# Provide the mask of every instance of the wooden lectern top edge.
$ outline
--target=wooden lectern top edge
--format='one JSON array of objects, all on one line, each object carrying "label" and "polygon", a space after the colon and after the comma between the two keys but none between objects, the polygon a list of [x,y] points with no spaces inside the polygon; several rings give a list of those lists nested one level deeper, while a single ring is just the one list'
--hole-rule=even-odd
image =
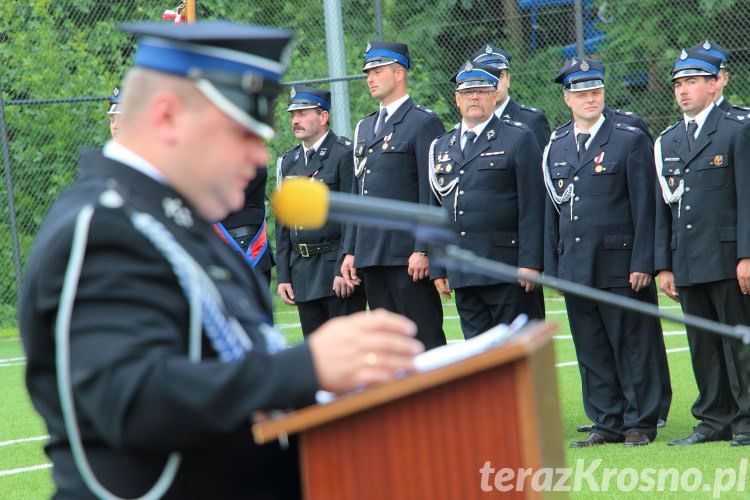
[{"label": "wooden lectern top edge", "polygon": [[294,434],[347,416],[481,371],[525,357],[539,349],[550,341],[557,328],[557,323],[536,321],[523,328],[520,333],[507,343],[474,356],[427,372],[416,373],[390,383],[369,388],[363,391],[342,396],[332,403],[312,405],[298,410],[283,414],[279,417],[259,421],[253,425],[252,430],[256,443],[261,444],[271,441],[282,435]]}]

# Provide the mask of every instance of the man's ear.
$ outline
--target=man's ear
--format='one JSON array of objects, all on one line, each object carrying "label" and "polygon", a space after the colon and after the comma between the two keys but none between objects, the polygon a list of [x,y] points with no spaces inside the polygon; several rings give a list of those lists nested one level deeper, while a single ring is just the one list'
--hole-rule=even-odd
[{"label": "man's ear", "polygon": [[156,93],[149,104],[147,115],[148,122],[156,137],[170,145],[175,145],[182,133],[183,122],[186,108],[184,104],[174,92],[168,91],[162,91]]}]

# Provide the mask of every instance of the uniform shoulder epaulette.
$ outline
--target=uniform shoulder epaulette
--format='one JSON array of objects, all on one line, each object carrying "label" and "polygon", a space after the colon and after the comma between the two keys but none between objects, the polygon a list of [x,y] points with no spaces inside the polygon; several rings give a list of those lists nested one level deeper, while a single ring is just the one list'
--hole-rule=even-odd
[{"label": "uniform shoulder epaulette", "polygon": [[614,124],[617,129],[618,129],[626,131],[633,133],[638,132],[640,132],[640,129],[636,127],[624,123],[618,122]]},{"label": "uniform shoulder epaulette", "polygon": [[659,136],[661,136],[665,134],[671,130],[675,127],[684,120],[680,119],[676,121],[676,122],[669,126],[660,133]]},{"label": "uniform shoulder epaulette", "polygon": [[745,122],[750,120],[750,112],[746,111],[744,112],[734,111],[730,111],[723,114],[725,118],[740,122]]},{"label": "uniform shoulder epaulette", "polygon": [[626,110],[616,109],[613,108],[614,113],[617,114],[633,117],[637,116],[634,112]]},{"label": "uniform shoulder epaulette", "polygon": [[[571,128],[567,128],[572,125],[573,121],[569,119],[569,121],[558,127],[554,130],[554,135],[553,140],[556,140],[566,136],[569,133]],[[562,130],[565,129],[567,130]]]},{"label": "uniform shoulder epaulette", "polygon": [[543,111],[537,108],[530,106],[522,104],[519,104],[519,107],[524,110],[527,111],[534,113],[543,113]]},{"label": "uniform shoulder epaulette", "polygon": [[421,105],[416,105],[416,108],[426,113],[431,114],[435,114],[433,110],[431,108]]},{"label": "uniform shoulder epaulette", "polygon": [[516,127],[522,127],[525,125],[520,122],[512,120],[508,118],[503,117],[502,121],[506,124]]},{"label": "uniform shoulder epaulette", "polygon": [[301,144],[297,143],[285,152],[281,157],[283,158],[292,153],[296,151],[297,149],[302,147]]},{"label": "uniform shoulder epaulette", "polygon": [[352,145],[352,141],[348,138],[344,136],[338,136],[336,142],[346,147],[350,147]]}]

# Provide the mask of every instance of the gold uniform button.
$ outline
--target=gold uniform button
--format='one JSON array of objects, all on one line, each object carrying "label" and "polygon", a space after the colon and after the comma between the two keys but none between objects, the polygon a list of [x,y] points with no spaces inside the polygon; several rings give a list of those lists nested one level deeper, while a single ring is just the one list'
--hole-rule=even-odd
[{"label": "gold uniform button", "polygon": [[464,191],[462,190],[460,190],[459,193],[459,195],[464,195]]},{"label": "gold uniform button", "polygon": [[463,231],[461,231],[460,233],[460,237],[461,235],[462,237],[466,235],[467,234]]},{"label": "gold uniform button", "polygon": [[371,172],[370,168],[369,170],[368,168],[366,171],[367,174],[370,174]]},{"label": "gold uniform button", "polygon": [[688,192],[692,189],[688,186],[686,188],[685,186],[685,191]]},{"label": "gold uniform button", "polygon": [[686,227],[687,230],[691,230],[693,228],[692,224],[687,224]]},{"label": "gold uniform button", "polygon": [[370,153],[374,152],[372,151],[374,150],[370,148],[368,151]]},{"label": "gold uniform button", "polygon": [[580,237],[576,237],[575,240],[576,244],[577,243],[581,242],[581,238]]},{"label": "gold uniform button", "polygon": [[692,208],[691,207],[690,205],[686,205],[685,208],[686,211],[688,211]]},{"label": "gold uniform button", "polygon": [[574,201],[579,201],[580,199],[579,195],[578,197],[577,195],[574,199]]},{"label": "gold uniform button", "polygon": [[363,193],[365,195],[367,195],[368,194],[368,190],[364,190]]},{"label": "gold uniform button", "polygon": [[464,215],[464,211],[462,210],[461,209],[458,213],[458,215]]},{"label": "gold uniform button", "polygon": [[579,176],[574,176],[573,180],[576,181],[578,181],[579,180]]},{"label": "gold uniform button", "polygon": [[463,175],[464,174],[464,170],[460,170],[459,173],[459,174]]},{"label": "gold uniform button", "polygon": [[575,215],[573,218],[574,222],[575,221],[579,220],[579,216]]}]

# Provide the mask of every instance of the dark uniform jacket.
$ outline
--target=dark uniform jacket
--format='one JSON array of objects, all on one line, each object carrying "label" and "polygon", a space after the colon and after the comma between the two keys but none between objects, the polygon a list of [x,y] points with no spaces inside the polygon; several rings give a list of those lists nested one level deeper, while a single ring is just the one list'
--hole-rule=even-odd
[{"label": "dark uniform jacket", "polygon": [[747,163],[750,156],[750,130],[746,125],[749,116],[724,112],[716,106],[707,116],[692,150],[688,150],[687,137],[683,119],[664,131],[657,140],[655,155],[661,147],[661,177],[670,192],[677,192],[682,181],[684,190],[681,200],[676,200],[667,207],[660,192],[656,233],[656,270],[672,270],[677,287],[735,278],[738,259],[750,257],[750,170]]},{"label": "dark uniform jacket", "polygon": [[578,156],[572,121],[557,129],[550,143],[544,168],[548,190],[560,196],[573,183],[572,199],[558,206],[560,213],[556,211],[551,196],[547,201],[545,240],[545,272],[549,275],[599,288],[628,287],[630,272],[653,273],[654,192],[656,183],[651,144],[647,136],[634,127],[605,120],[580,162]]},{"label": "dark uniform jacket", "polygon": [[540,150],[542,150],[549,140],[551,131],[548,120],[544,112],[536,108],[519,104],[510,97],[501,118],[506,120],[518,122],[528,126],[535,135]]},{"label": "dark uniform jacket", "polygon": [[[334,295],[332,288],[334,275],[340,275],[342,256],[340,252],[343,224],[329,220],[322,228],[306,230],[299,228],[289,228],[278,222],[276,227],[277,243],[277,278],[279,283],[292,283],[295,295],[295,300],[303,302]],[[306,166],[302,144],[298,144],[286,152],[280,160],[277,178],[281,179],[289,177],[310,177],[327,185],[331,191],[351,192],[353,172],[352,163],[352,141],[329,132]],[[330,247],[329,251],[307,257],[301,255],[307,251],[304,246],[301,250],[299,244],[325,244],[323,248]]]},{"label": "dark uniform jacket", "polygon": [[[266,214],[265,209],[265,196],[267,180],[267,168],[258,168],[256,176],[248,185],[245,191],[245,203],[243,208],[236,212],[234,212],[221,221],[223,226],[230,231],[243,227],[248,227],[252,234],[249,238],[251,241],[254,236],[261,228]],[[270,242],[255,268],[255,272],[260,273],[270,271],[274,264],[272,248]]]},{"label": "dark uniform jacket", "polygon": [[[428,148],[432,140],[445,131],[443,124],[437,115],[426,107],[416,106],[410,97],[393,114],[376,137],[373,132],[378,113],[374,113],[361,120],[356,127],[354,142],[354,170],[353,191],[363,196],[381,197],[410,202],[428,204],[431,195],[429,185],[427,165]],[[426,251],[426,245],[416,242],[413,236],[407,233],[361,226],[351,226],[347,231],[344,247],[344,254],[354,254],[354,268],[378,266],[406,266],[410,255],[416,251]]]},{"label": "dark uniform jacket", "polygon": [[[166,498],[239,498],[253,480],[268,448],[254,445],[250,431],[250,415],[257,409],[287,408],[311,403],[318,384],[309,349],[305,344],[272,355],[268,353],[261,325],[270,322],[271,308],[268,292],[241,257],[218,237],[211,224],[201,218],[176,191],[129,167],[106,158],[97,151],[82,154],[80,180],[55,203],[38,234],[30,259],[19,307],[20,329],[27,357],[26,383],[34,406],[45,420],[50,436],[46,451],[54,465],[52,475],[58,487],[56,498],[91,498],[74,464],[63,421],[56,385],[54,326],[77,216],[85,204],[95,205],[74,305],[70,335],[73,391],[83,446],[97,478],[113,493],[130,498],[144,494],[157,478],[170,451],[182,451],[182,465]],[[147,238],[135,228],[128,215],[133,212],[148,213],[160,222],[209,275],[221,295],[227,314],[238,319],[254,346],[238,363],[219,362],[204,332],[201,363],[188,360],[189,305],[170,264]],[[124,202],[123,206],[96,204],[104,190],[116,191]]]},{"label": "dark uniform jacket", "polygon": [[750,108],[743,106],[737,105],[730,103],[725,96],[717,106],[723,111],[728,112],[738,113],[742,115],[746,115],[750,112]]},{"label": "dark uniform jacket", "polygon": [[[460,144],[461,126],[435,139],[430,148],[430,174],[432,191],[441,204],[447,208],[457,227],[459,245],[481,256],[516,266],[541,270],[543,266],[544,187],[539,167],[541,154],[533,134],[528,127],[519,123],[502,120],[493,115],[483,132],[478,136],[468,157],[464,158]],[[443,269],[431,265],[431,279],[447,277],[452,288],[489,285],[508,281],[489,276]]]},{"label": "dark uniform jacket", "polygon": [[612,108],[605,104],[603,113],[606,119],[616,123],[622,123],[639,129],[645,133],[651,140],[653,138],[647,125],[641,116],[631,111]]}]

